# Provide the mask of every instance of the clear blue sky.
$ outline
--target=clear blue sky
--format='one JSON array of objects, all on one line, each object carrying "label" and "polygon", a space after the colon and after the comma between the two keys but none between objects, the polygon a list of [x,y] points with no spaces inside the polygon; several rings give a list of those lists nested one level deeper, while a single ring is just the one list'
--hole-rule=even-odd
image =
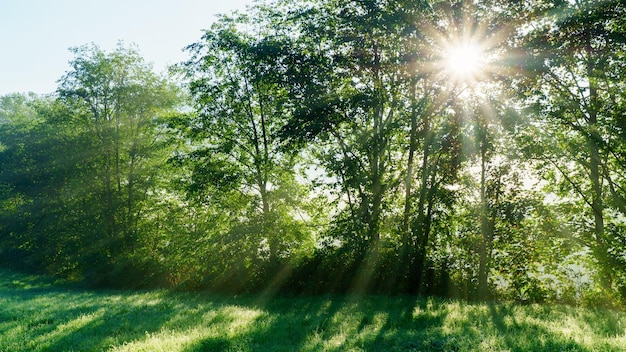
[{"label": "clear blue sky", "polygon": [[153,63],[156,71],[162,71],[169,65],[187,59],[187,54],[182,52],[183,47],[199,40],[203,29],[209,28],[217,13],[229,13],[233,10],[244,10],[246,6],[253,4],[252,0],[74,0],[0,0],[0,95],[15,92],[34,92],[40,94],[51,93],[56,89],[57,81],[69,68],[68,61],[73,58],[68,48],[93,42],[106,50],[113,50],[119,40],[136,44],[146,61]]}]

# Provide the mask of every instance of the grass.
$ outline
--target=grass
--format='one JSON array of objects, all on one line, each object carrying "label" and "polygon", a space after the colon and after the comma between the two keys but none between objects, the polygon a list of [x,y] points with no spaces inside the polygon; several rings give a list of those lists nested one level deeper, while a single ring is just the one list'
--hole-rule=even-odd
[{"label": "grass", "polygon": [[366,296],[362,297],[338,296],[285,298],[261,296],[225,297],[202,293],[173,293],[166,291],[89,291],[41,277],[27,276],[0,269],[0,351],[475,351],[626,351],[626,312],[563,306],[498,304],[476,304],[419,297]]}]

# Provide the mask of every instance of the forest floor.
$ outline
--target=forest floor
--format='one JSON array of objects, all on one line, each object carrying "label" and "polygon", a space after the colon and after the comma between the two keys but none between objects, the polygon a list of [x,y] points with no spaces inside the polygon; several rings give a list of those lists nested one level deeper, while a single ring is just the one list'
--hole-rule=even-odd
[{"label": "forest floor", "polygon": [[401,296],[374,296],[270,297],[266,295],[230,297],[201,293],[175,293],[163,290],[151,291],[92,291],[42,277],[30,276],[0,269],[0,351],[475,351],[626,351],[626,312],[551,305],[520,305],[505,303],[479,304],[433,298]]}]

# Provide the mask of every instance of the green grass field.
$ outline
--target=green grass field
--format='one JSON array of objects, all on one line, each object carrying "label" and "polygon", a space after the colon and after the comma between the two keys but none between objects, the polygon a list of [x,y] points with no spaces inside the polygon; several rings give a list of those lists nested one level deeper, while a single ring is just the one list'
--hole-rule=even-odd
[{"label": "green grass field", "polygon": [[301,351],[622,351],[626,350],[626,312],[561,306],[498,304],[474,304],[430,298],[370,296],[362,297],[338,296],[287,298],[270,298],[265,296],[223,297],[200,293],[173,293],[166,291],[127,292],[123,291],[89,291],[45,278],[28,276],[0,269],[0,351]]}]

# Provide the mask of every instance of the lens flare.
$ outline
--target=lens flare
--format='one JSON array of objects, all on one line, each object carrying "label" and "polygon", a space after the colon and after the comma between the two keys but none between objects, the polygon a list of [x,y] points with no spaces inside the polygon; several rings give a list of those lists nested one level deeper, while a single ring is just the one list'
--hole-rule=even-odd
[{"label": "lens flare", "polygon": [[450,46],[444,54],[445,66],[446,70],[451,77],[458,80],[474,80],[480,75],[484,65],[484,51],[477,43],[464,43]]}]

